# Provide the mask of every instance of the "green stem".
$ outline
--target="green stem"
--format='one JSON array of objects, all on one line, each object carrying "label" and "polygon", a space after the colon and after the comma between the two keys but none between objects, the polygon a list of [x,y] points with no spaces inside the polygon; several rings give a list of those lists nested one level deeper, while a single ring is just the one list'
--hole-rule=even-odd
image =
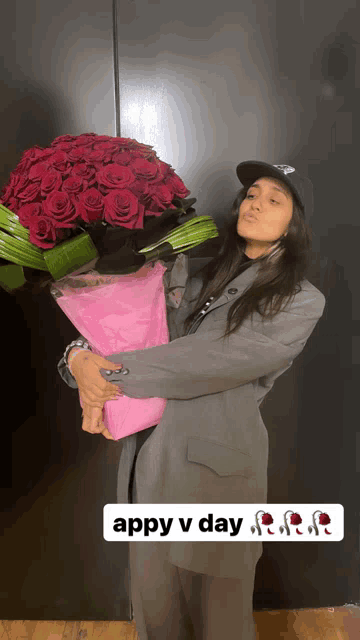
[{"label": "green stem", "polygon": [[139,253],[146,253],[146,252],[154,249],[166,241],[170,243],[175,250],[181,249],[186,250],[184,247],[191,248],[205,241],[210,238],[217,237],[218,233],[214,220],[209,216],[202,216],[191,220],[172,231],[159,241],[139,251]]}]

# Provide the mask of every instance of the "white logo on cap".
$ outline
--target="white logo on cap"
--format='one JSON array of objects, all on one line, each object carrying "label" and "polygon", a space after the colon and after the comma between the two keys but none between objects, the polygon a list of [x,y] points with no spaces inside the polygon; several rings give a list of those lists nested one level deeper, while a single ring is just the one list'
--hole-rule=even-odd
[{"label": "white logo on cap", "polygon": [[295,171],[295,168],[292,167],[288,165],[272,165],[282,171],[285,175],[289,173],[291,173]]}]

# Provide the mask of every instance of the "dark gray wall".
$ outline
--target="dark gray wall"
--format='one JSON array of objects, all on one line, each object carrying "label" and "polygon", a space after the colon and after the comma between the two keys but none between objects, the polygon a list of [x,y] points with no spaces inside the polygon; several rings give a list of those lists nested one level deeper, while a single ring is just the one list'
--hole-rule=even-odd
[{"label": "dark gray wall", "polygon": [[272,163],[287,163],[308,174],[314,183],[314,216],[308,220],[313,230],[313,264],[308,277],[327,297],[327,309],[300,357],[278,381],[262,406],[262,414],[270,435],[269,502],[324,502],[344,504],[346,534],[343,542],[311,545],[266,543],[257,571],[254,600],[255,608],[316,607],[359,601],[359,550],[358,512],[356,502],[359,469],[359,428],[355,400],[359,384],[360,340],[357,249],[360,237],[357,210],[357,187],[359,127],[356,115],[359,105],[359,26],[360,10],[354,0],[338,3],[277,0],[271,4],[263,0],[238,2],[204,3],[136,0],[120,3],[118,30],[121,134],[151,143],[164,159],[175,167],[198,200],[197,213],[212,215],[221,227],[239,184],[234,171],[238,162],[256,158]]},{"label": "dark gray wall", "polygon": [[[273,3],[227,0],[217,3],[164,0],[125,0],[117,3],[117,24],[112,21],[112,2],[80,1],[55,3],[43,0],[13,0],[1,25],[1,46],[4,59],[0,148],[1,179],[5,182],[23,150],[35,144],[46,146],[57,135],[90,131],[115,135],[118,121],[122,135],[153,145],[159,156],[175,168],[197,199],[197,213],[212,215],[221,228],[239,185],[234,170],[238,162],[250,159],[289,164],[309,174],[314,184],[313,263],[309,279],[328,297],[325,313],[298,360],[278,381],[261,408],[270,439],[268,503],[342,503],[345,509],[345,539],[339,543],[301,544],[264,543],[264,553],[257,568],[254,598],[255,609],[333,606],[359,601],[359,542],[357,498],[360,466],[357,406],[360,368],[360,311],[357,284],[357,246],[360,241],[357,200],[359,81],[359,8],[353,0],[338,3],[277,0]],[[102,506],[115,500],[115,475],[121,446],[82,432],[78,398],[59,378],[55,366],[65,346],[77,333],[49,295],[11,297],[0,291],[7,314],[2,316],[8,374],[2,395],[13,410],[6,434],[13,430],[13,480],[5,479],[1,493],[5,531],[2,547],[5,565],[0,586],[0,617],[7,619],[129,619],[127,547],[102,541]],[[116,112],[112,38],[114,26],[118,51],[115,73],[120,85]],[[200,249],[192,252],[193,257],[203,255]]]},{"label": "dark gray wall", "polygon": [[[2,386],[2,399],[8,418],[3,417],[1,501],[3,505],[0,586],[0,619],[67,619],[130,620],[127,544],[112,545],[102,539],[102,511],[104,503],[116,502],[116,473],[121,444],[94,437],[81,431],[81,415],[77,392],[71,391],[58,376],[56,365],[68,343],[75,338],[73,326],[47,292],[34,296],[24,293],[11,296],[0,289],[3,363],[7,373]],[[115,93],[114,89],[112,0],[65,0],[58,2],[43,0],[14,0],[7,9],[0,26],[0,44],[3,67],[1,76],[0,163],[1,183],[5,183],[24,150],[36,144],[46,147],[57,135],[90,132],[115,135]]]}]

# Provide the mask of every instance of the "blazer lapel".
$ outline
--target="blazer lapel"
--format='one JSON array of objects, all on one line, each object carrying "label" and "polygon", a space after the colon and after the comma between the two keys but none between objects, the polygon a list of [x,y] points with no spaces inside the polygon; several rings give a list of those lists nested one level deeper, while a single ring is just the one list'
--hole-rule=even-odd
[{"label": "blazer lapel", "polygon": [[233,302],[236,298],[240,297],[248,287],[254,280],[257,274],[259,267],[259,263],[254,263],[242,272],[227,284],[221,296],[212,302],[201,316],[198,316],[194,321],[187,334],[193,333],[195,329],[204,317],[211,311],[229,302]]},{"label": "blazer lapel", "polygon": [[[241,296],[250,284],[251,285],[255,278],[259,267],[259,263],[254,263],[227,284],[221,296],[210,304],[206,313],[220,306]],[[232,293],[229,293],[229,290],[233,290],[238,289]]]}]

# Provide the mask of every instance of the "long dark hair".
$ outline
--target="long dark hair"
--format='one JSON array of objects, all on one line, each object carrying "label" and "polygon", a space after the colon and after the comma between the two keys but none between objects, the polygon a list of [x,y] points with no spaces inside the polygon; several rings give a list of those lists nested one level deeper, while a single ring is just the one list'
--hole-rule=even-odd
[{"label": "long dark hair", "polygon": [[[229,309],[225,333],[220,338],[224,339],[234,333],[248,316],[257,311],[263,319],[272,318],[287,306],[301,289],[301,281],[305,279],[310,263],[310,254],[312,242],[312,232],[305,221],[302,207],[293,196],[293,212],[286,236],[278,239],[271,251],[253,261],[260,264],[256,278],[252,284],[234,303]],[[223,232],[223,238],[218,255],[202,269],[203,284],[195,307],[185,320],[184,327],[186,333],[209,297],[219,298],[228,283],[238,275],[239,269],[246,260],[245,252],[246,240],[237,234],[237,224],[240,205],[246,197],[248,188],[241,189],[233,203],[229,223]]]}]

